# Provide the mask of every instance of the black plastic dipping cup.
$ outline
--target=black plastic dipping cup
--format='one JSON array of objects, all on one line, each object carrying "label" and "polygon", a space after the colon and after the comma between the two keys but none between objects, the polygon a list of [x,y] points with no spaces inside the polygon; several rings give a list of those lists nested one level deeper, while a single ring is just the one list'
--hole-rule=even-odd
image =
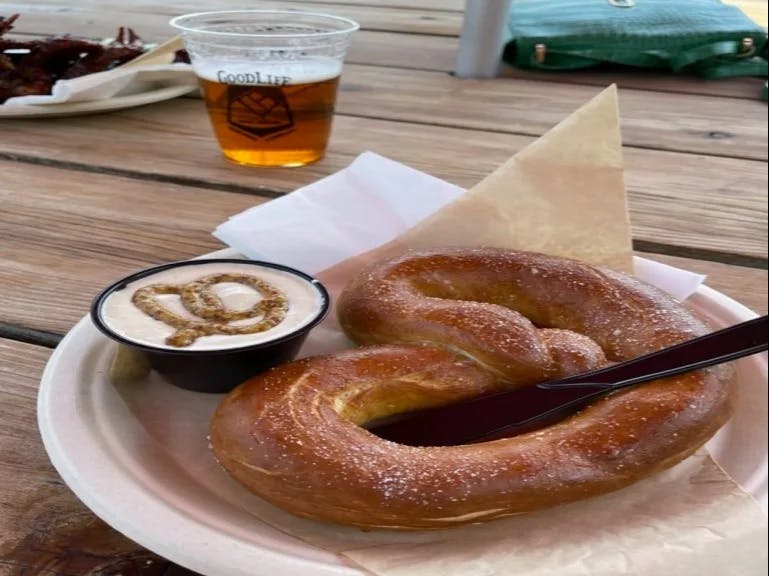
[{"label": "black plastic dipping cup", "polygon": [[[225,393],[259,372],[294,359],[311,329],[321,322],[329,310],[330,298],[326,289],[318,280],[296,269],[273,263],[241,259],[204,259],[170,263],[140,271],[124,278],[107,287],[93,301],[90,312],[92,320],[100,331],[120,344],[135,348],[145,353],[152,368],[178,387],[199,392]],[[169,348],[158,347],[135,341],[114,331],[105,321],[102,315],[103,304],[110,295],[126,288],[133,282],[172,268],[213,264],[230,263],[253,266],[257,277],[259,268],[277,270],[298,277],[317,291],[320,303],[314,316],[295,330],[271,340],[235,348],[203,350],[199,349]]]}]

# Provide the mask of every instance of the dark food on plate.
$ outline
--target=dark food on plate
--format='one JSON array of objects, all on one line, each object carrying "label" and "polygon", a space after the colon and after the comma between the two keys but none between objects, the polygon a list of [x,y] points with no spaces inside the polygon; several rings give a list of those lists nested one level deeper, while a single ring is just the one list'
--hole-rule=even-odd
[{"label": "dark food on plate", "polygon": [[383,440],[364,429],[365,423],[394,413],[444,404],[487,392],[534,383],[634,357],[710,332],[684,306],[651,286],[614,271],[563,258],[507,250],[467,248],[413,252],[366,269],[349,284],[336,303],[340,326],[363,348],[293,362],[262,373],[235,389],[222,401],[212,421],[211,440],[214,453],[226,470],[250,490],[296,515],[370,528],[433,529],[480,522],[565,503],[616,490],[678,463],[707,441],[726,421],[731,411],[733,371],[727,364],[652,382],[606,396],[568,419],[530,433],[489,442],[447,447],[411,447]]},{"label": "dark food on plate", "polygon": [[11,29],[19,14],[6,18],[0,16],[0,104],[9,98],[19,96],[50,94],[53,84],[60,79],[68,79],[106,70],[126,62],[141,54],[145,49],[144,44],[131,28],[120,27],[114,41],[106,45],[87,40],[73,38],[69,36],[54,36],[39,40],[13,40],[1,37]]},{"label": "dark food on plate", "polygon": [[[0,105],[11,97],[50,94],[54,83],[60,79],[69,79],[114,68],[129,61],[143,53],[148,48],[140,37],[130,28],[120,27],[114,40],[106,44],[64,35],[48,37],[40,40],[14,40],[3,37],[13,26],[19,15],[15,14],[7,18],[0,16]],[[185,54],[177,53],[177,61],[188,61]]]}]

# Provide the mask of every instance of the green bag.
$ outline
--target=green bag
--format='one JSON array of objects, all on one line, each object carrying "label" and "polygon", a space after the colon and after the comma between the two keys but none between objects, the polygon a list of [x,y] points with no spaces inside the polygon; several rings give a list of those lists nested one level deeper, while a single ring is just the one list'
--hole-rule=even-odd
[{"label": "green bag", "polygon": [[719,0],[513,0],[507,26],[513,38],[505,45],[503,60],[518,67],[551,70],[573,70],[605,64],[615,64],[696,74],[708,78],[754,75],[767,76],[767,32],[734,6],[724,4]]}]

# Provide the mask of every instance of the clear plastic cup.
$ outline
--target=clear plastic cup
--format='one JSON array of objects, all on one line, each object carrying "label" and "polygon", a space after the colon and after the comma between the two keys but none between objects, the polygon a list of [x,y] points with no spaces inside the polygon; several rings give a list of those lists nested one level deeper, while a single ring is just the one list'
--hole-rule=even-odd
[{"label": "clear plastic cup", "polygon": [[170,22],[180,33],[200,83],[213,129],[225,158],[240,164],[258,166],[301,166],[320,159],[325,154],[331,129],[338,85],[351,33],[358,29],[358,23],[345,18],[311,12],[266,10],[244,10],[194,13],[176,17]]}]

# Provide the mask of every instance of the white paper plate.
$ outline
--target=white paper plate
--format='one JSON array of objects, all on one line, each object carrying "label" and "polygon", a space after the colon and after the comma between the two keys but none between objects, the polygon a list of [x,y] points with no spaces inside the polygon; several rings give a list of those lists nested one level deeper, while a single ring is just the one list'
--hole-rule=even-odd
[{"label": "white paper plate", "polygon": [[[123,388],[110,385],[105,376],[113,349],[86,316],[64,338],[51,357],[41,380],[38,401],[38,421],[47,454],[66,483],[91,510],[120,532],[163,557],[208,576],[272,576],[277,575],[360,576],[360,571],[345,564],[342,558],[298,540],[262,522],[247,510],[251,506],[269,506],[234,483],[213,461],[205,441],[208,420],[220,397],[184,391],[173,387],[152,374],[147,381]],[[734,418],[707,444],[715,460],[767,509],[767,360],[764,354],[737,360],[740,395]],[[720,293],[702,285],[690,302],[718,326],[728,326],[757,316],[753,312]]]},{"label": "white paper plate", "polygon": [[181,85],[173,85],[101,100],[55,104],[35,105],[0,105],[0,119],[7,118],[22,118],[59,117],[91,114],[129,108],[158,102],[178,97],[197,89],[197,86]]}]

